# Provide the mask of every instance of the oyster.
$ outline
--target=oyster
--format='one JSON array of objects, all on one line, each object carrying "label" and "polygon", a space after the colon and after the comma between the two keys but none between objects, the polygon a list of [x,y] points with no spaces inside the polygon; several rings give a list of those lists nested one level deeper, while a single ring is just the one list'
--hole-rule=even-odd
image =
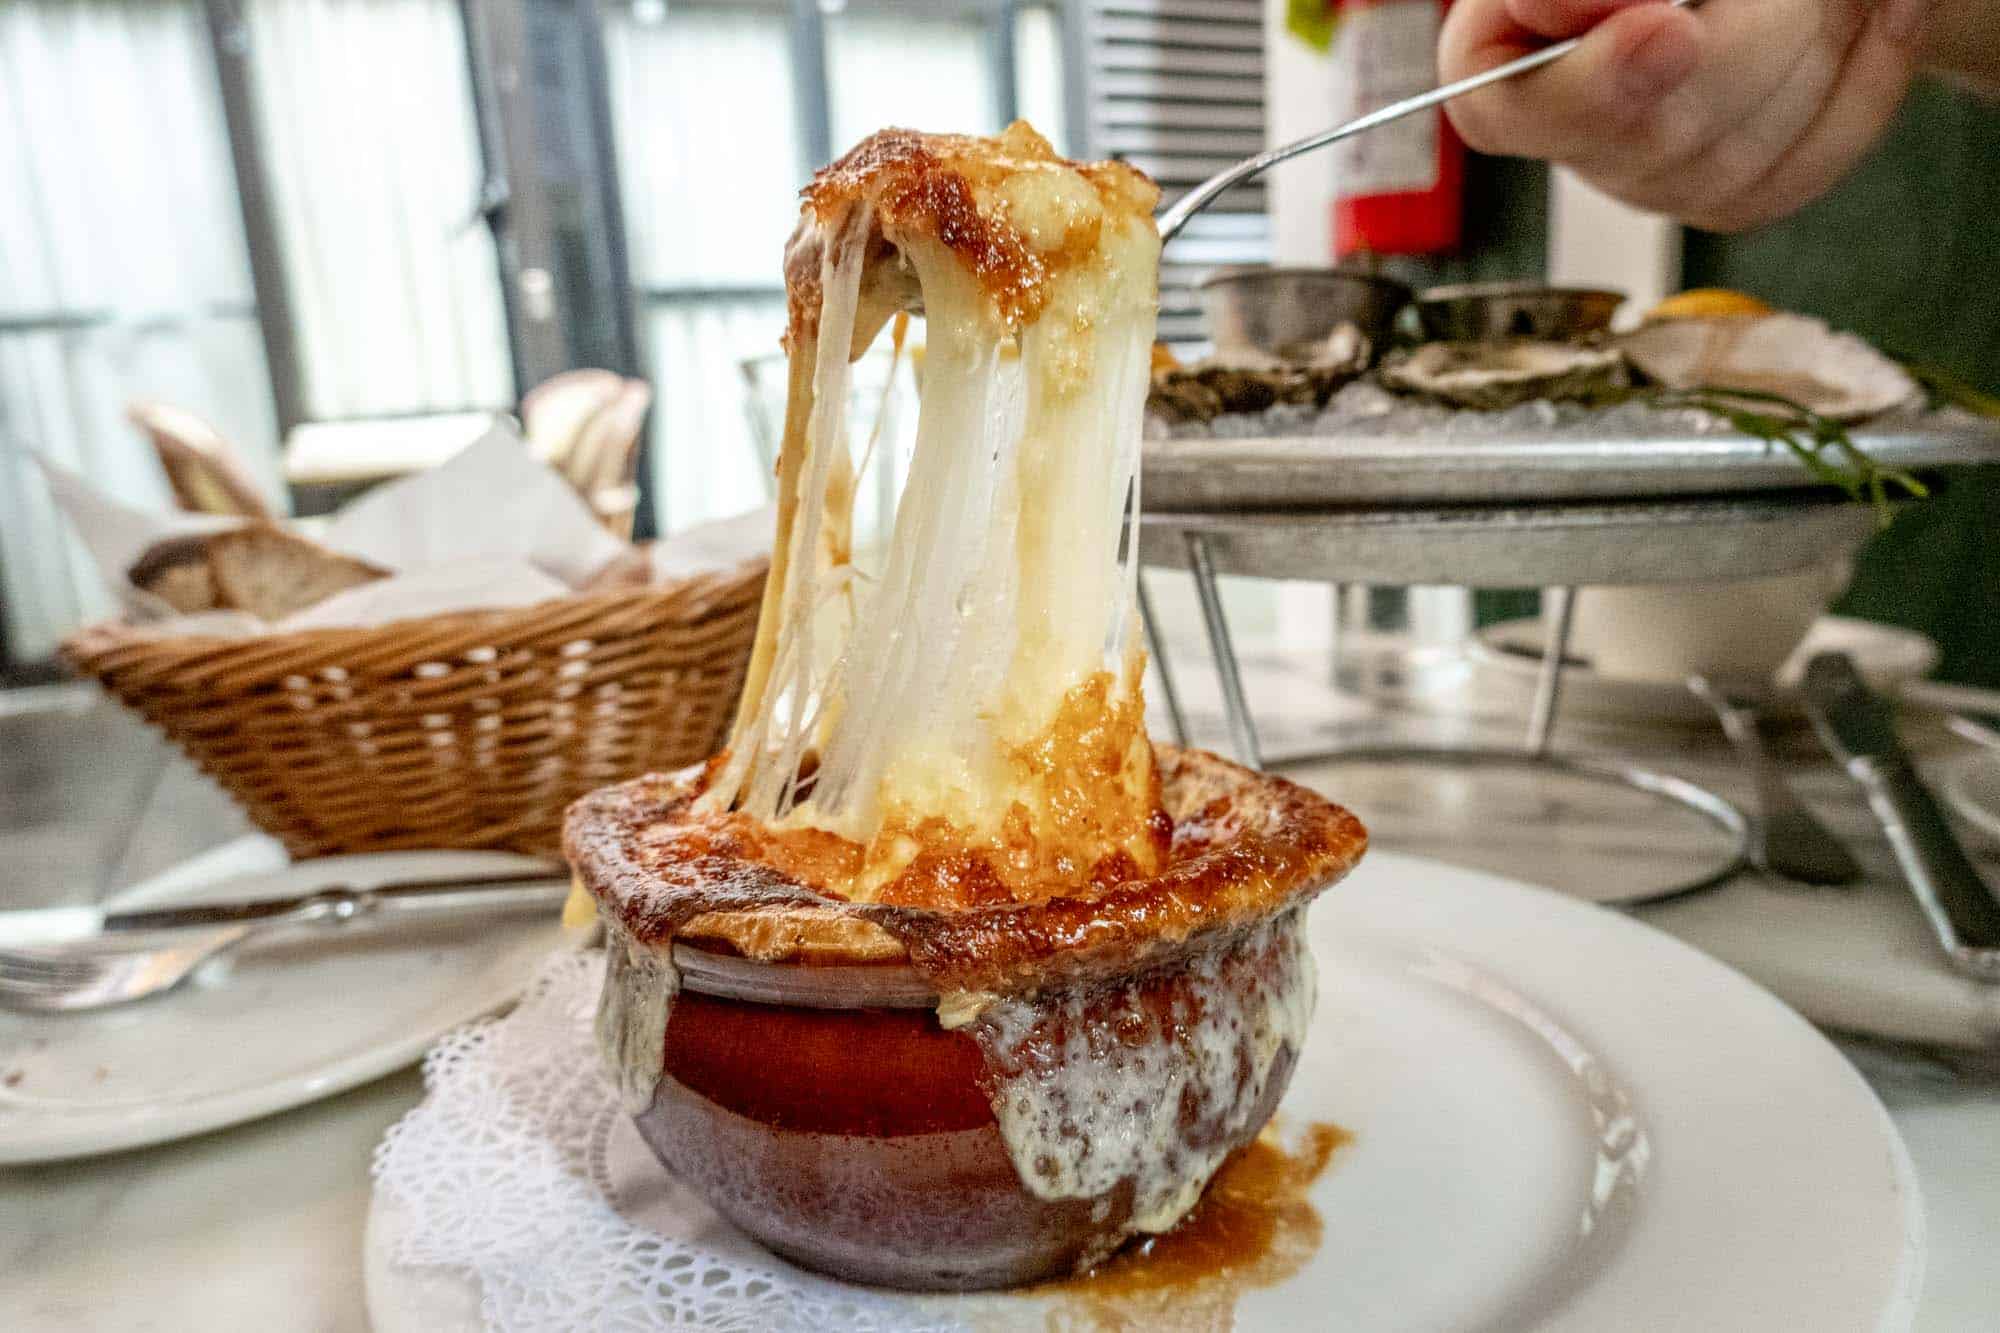
[{"label": "oyster", "polygon": [[1192,365],[1164,368],[1155,373],[1147,405],[1150,414],[1175,422],[1205,421],[1223,413],[1255,413],[1280,403],[1322,405],[1339,388],[1359,376],[1368,366],[1372,352],[1367,338],[1352,323],[1342,323],[1323,341],[1301,349],[1298,358],[1282,358],[1249,348],[1229,348]]},{"label": "oyster", "polygon": [[1209,421],[1224,411],[1223,401],[1217,391],[1180,368],[1155,373],[1146,405],[1147,414],[1173,423]]},{"label": "oyster", "polygon": [[1853,422],[1918,400],[1918,385],[1902,367],[1857,336],[1836,331],[1817,318],[1782,312],[1766,316],[1719,316],[1664,319],[1644,325],[1617,342],[1633,365],[1646,378],[1672,388],[1733,388],[1781,395],[1828,418]]},{"label": "oyster", "polygon": [[1495,411],[1533,400],[1559,401],[1587,399],[1600,390],[1627,385],[1630,379],[1625,357],[1615,348],[1552,341],[1516,340],[1471,342],[1431,342],[1384,363],[1381,379],[1388,388],[1421,395],[1462,407]]}]

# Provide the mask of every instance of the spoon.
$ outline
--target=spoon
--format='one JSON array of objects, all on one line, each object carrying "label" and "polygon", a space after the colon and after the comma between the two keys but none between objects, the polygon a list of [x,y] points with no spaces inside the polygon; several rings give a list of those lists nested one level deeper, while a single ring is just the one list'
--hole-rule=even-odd
[{"label": "spoon", "polygon": [[[1279,163],[1442,104],[1457,97],[1548,65],[1577,49],[1584,37],[1569,38],[1497,67],[1384,106],[1332,128],[1323,130],[1245,159],[1196,186],[1158,217],[1158,232],[1163,243],[1171,240],[1187,223],[1225,191]],[[1702,0],[1669,0],[1674,7],[1695,7]]]}]

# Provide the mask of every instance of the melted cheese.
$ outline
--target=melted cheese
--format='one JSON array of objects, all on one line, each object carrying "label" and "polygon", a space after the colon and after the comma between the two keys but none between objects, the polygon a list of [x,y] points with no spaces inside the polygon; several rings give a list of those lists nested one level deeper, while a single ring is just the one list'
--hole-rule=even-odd
[{"label": "melted cheese", "polygon": [[615,1078],[621,1103],[628,1113],[637,1114],[649,1107],[664,1071],[666,1029],[673,1001],[679,992],[679,975],[668,950],[651,949],[633,940],[625,929],[608,925],[605,943],[606,975],[594,1021],[594,1036],[605,1066]]},{"label": "melted cheese", "polygon": [[1189,986],[1162,996],[1145,976],[1104,988],[1004,997],[952,996],[939,1005],[941,1023],[969,1028],[987,1057],[995,1119],[1024,1186],[1043,1199],[1106,1199],[1128,1181],[1133,1189],[1131,1226],[1150,1233],[1168,1230],[1189,1210],[1228,1153],[1248,1138],[1271,1110],[1268,1099],[1283,1051],[1301,1052],[1316,996],[1315,962],[1303,935],[1304,912],[1296,909],[1188,968]]},{"label": "melted cheese", "polygon": [[[1023,125],[992,141],[885,131],[817,179],[788,256],[790,386],[779,472],[779,533],[755,651],[727,761],[704,800],[710,812],[734,809],[771,827],[830,831],[865,848],[859,873],[839,892],[875,899],[927,854],[975,854],[1001,890],[1019,897],[1079,886],[1109,860],[1144,874],[1158,866],[1158,781],[1144,731],[1133,607],[1134,560],[1121,547],[1121,526],[1137,505],[1137,464],[1155,313],[1158,245],[1150,187],[1124,167],[1067,164]],[[845,418],[849,366],[897,308],[919,298],[926,316],[926,341],[915,451],[879,581],[862,591],[848,565],[854,471]]]}]

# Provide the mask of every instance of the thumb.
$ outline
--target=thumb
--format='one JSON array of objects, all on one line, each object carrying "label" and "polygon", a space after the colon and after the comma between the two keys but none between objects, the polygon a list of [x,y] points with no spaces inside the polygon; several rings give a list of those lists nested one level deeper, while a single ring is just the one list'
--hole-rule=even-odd
[{"label": "thumb", "polygon": [[1505,16],[1523,32],[1551,40],[1565,39],[1584,33],[1623,9],[1658,0],[1503,0]]},{"label": "thumb", "polygon": [[[1693,74],[1702,54],[1702,27],[1693,12],[1663,3],[1644,2],[1620,7],[1585,33],[1577,49],[1562,59],[1532,73],[1485,88],[1448,103],[1448,113],[1465,142],[1482,152],[1565,160],[1601,153],[1603,145],[1636,127]],[[1533,50],[1515,34],[1481,34],[1468,24],[1455,29],[1448,19],[1440,44],[1440,65],[1449,77],[1462,77],[1501,65]],[[1533,7],[1553,8],[1553,0],[1512,0],[1533,18],[1548,18]]]}]

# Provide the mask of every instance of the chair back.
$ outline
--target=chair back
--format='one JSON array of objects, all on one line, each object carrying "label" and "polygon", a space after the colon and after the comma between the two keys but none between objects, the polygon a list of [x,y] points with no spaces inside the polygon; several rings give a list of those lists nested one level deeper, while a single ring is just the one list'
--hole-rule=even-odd
[{"label": "chair back", "polygon": [[652,399],[651,385],[641,379],[625,380],[617,396],[586,423],[573,448],[556,465],[606,526],[621,536],[630,537],[637,502],[636,465],[643,428]]},{"label": "chair back", "polygon": [[277,516],[230,443],[201,418],[188,411],[167,404],[141,401],[128,405],[126,417],[150,440],[179,507],[188,512],[274,520]]},{"label": "chair back", "polygon": [[591,420],[615,401],[626,385],[623,377],[611,370],[584,368],[558,373],[531,389],[521,400],[520,415],[524,434],[537,457],[559,467],[574,449]]}]

